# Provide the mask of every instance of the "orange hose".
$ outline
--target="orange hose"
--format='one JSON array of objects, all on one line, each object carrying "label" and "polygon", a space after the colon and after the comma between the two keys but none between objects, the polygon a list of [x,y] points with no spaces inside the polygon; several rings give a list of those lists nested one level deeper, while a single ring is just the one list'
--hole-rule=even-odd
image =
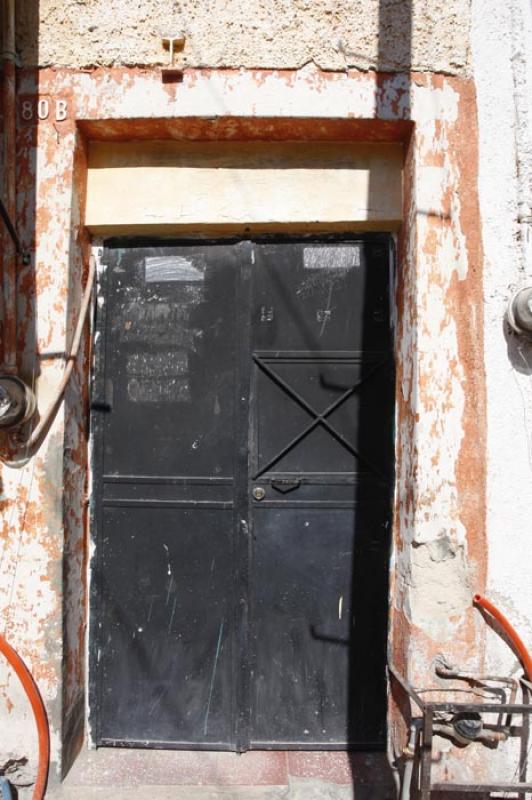
[{"label": "orange hose", "polygon": [[31,705],[37,727],[39,754],[38,770],[33,792],[32,800],[43,800],[47,784],[48,777],[50,750],[50,738],[48,720],[43,701],[35,681],[24,662],[18,654],[0,634],[0,651],[5,657],[16,673],[22,684]]},{"label": "orange hose", "polygon": [[497,620],[514,646],[522,664],[527,679],[532,682],[532,659],[525,645],[516,631],[504,615],[488,600],[479,594],[475,594],[473,598],[473,603],[487,611],[493,618]]}]

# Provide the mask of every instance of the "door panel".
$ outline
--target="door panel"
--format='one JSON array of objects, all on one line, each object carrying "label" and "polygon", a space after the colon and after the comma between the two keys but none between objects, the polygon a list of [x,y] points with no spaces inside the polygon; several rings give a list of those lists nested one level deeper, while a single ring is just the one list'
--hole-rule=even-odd
[{"label": "door panel", "polygon": [[255,747],[278,747],[283,744],[303,749],[321,749],[341,745],[376,747],[384,741],[385,697],[383,664],[385,651],[386,605],[380,599],[376,602],[375,585],[382,589],[386,576],[386,558],[381,545],[383,519],[376,519],[375,508],[340,509],[320,508],[304,503],[302,507],[260,507],[254,516],[254,566],[251,584],[254,588],[252,639],[255,653],[253,691],[253,742]]},{"label": "door panel", "polygon": [[106,475],[167,476],[171,475],[231,477],[233,472],[234,358],[236,328],[234,314],[238,257],[235,248],[218,246],[213,248],[201,247],[122,249],[109,251],[107,273],[106,381],[104,402],[112,406],[112,413],[105,416],[104,470]]},{"label": "door panel", "polygon": [[[326,358],[314,353],[285,354],[279,350],[274,354],[254,355],[255,369],[256,449],[253,476],[258,477],[266,472],[294,472],[299,474],[341,472],[361,474],[372,472],[387,480],[391,450],[389,422],[386,418],[393,384],[390,380],[390,358],[388,354],[359,353],[355,355],[330,353]],[[369,403],[374,422],[370,429],[361,430],[360,420],[364,417]]]},{"label": "door panel", "polygon": [[114,241],[106,247],[100,290],[93,389],[95,557],[93,587],[92,702],[97,743],[215,749],[380,747],[384,744],[387,566],[393,468],[393,367],[389,301],[390,251],[387,237],[371,236],[356,241],[141,244]]},{"label": "door panel", "polygon": [[253,300],[254,346],[255,350],[313,352],[371,350],[388,350],[390,343],[390,318],[387,314],[390,272],[389,243],[381,241],[344,243],[317,243],[263,244],[255,247],[256,259]]},{"label": "door panel", "polygon": [[314,243],[270,244],[256,247],[252,319],[253,364],[251,475],[253,557],[250,583],[253,679],[251,736],[254,747],[343,748],[382,746],[385,734],[384,677],[387,601],[387,548],[392,486],[392,416],[394,389],[389,300],[390,284],[390,256],[382,241],[334,244]]},{"label": "door panel", "polygon": [[195,743],[200,740],[205,744],[220,745],[231,741],[233,706],[232,681],[232,653],[233,565],[234,553],[232,512],[207,509],[158,508],[137,507],[106,508],[103,523],[104,568],[99,572],[98,589],[104,603],[99,621],[105,634],[98,656],[101,675],[101,745],[108,742]]},{"label": "door panel", "polygon": [[97,362],[93,402],[94,409],[96,520],[98,532],[93,595],[97,616],[97,739],[100,744],[167,744],[174,746],[234,747],[235,575],[238,571],[235,538],[235,393],[237,384],[234,354],[237,328],[234,314],[240,257],[238,246],[108,247],[99,330],[105,355]]}]

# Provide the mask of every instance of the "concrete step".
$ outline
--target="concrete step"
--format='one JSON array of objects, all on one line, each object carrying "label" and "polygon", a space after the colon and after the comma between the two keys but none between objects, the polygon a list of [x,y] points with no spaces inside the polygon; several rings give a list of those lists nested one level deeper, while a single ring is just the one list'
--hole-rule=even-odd
[{"label": "concrete step", "polygon": [[82,787],[65,784],[58,787],[51,787],[46,796],[46,800],[266,800],[394,800],[395,795],[381,785],[358,787],[337,785],[312,779],[294,779],[289,785],[282,787],[244,787],[232,788],[149,785],[132,787]]},{"label": "concrete step", "polygon": [[395,797],[392,778],[383,753],[253,751],[242,754],[226,752],[202,752],[137,749],[101,748],[97,750],[83,749],[63,783],[50,785],[46,800],[142,800],[273,800],[391,800]]}]

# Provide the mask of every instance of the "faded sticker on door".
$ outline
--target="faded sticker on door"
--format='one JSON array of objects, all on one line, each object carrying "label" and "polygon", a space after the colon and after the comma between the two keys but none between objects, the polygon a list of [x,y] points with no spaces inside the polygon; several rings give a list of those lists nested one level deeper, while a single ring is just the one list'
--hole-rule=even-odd
[{"label": "faded sticker on door", "polygon": [[303,251],[303,260],[305,269],[315,270],[319,269],[330,270],[340,269],[345,270],[361,266],[361,245],[331,246],[321,247],[306,247]]}]

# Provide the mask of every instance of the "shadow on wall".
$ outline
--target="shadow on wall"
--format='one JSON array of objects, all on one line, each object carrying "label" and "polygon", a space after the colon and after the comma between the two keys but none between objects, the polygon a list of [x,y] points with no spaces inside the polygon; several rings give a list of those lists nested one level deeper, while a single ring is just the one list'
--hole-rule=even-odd
[{"label": "shadow on wall", "polygon": [[[386,87],[393,76],[392,70],[404,69],[400,99],[405,119],[411,120],[410,69],[412,62],[413,0],[404,0],[398,3],[387,0],[379,0],[378,48],[376,114],[377,119],[385,119],[389,114],[388,106],[390,102]],[[403,298],[408,292],[407,287],[415,281],[414,264],[406,262],[405,229],[410,223],[408,197],[404,197],[404,223],[398,235],[395,271],[392,287],[400,287],[395,292],[391,307],[397,309],[397,323],[400,327]],[[386,800],[394,795],[393,786],[398,784],[399,774],[387,766],[378,782],[383,784],[375,786],[368,796],[375,800]],[[353,555],[352,584],[352,596],[354,604],[354,615],[363,612],[363,598],[358,598],[362,608],[357,609],[355,602],[361,567],[357,562],[356,549]],[[357,656],[356,647],[350,646],[350,694],[356,693]],[[413,185],[412,176],[407,173],[413,169],[411,145],[406,145],[403,186]],[[403,694],[393,694],[394,703],[405,720],[409,719],[410,710]],[[371,409],[361,403],[359,423],[359,430],[369,429]],[[387,746],[394,762],[397,756],[391,752],[394,731],[389,729],[398,724],[398,720],[388,715]],[[395,652],[394,642],[388,641],[389,630],[383,620],[383,651]],[[368,207],[372,207],[378,195],[379,187],[372,182],[371,174],[368,195]],[[356,757],[353,753],[351,757],[353,782],[357,799],[359,794]],[[388,573],[390,551],[393,544],[393,531],[382,531],[388,538],[388,562],[385,567]],[[360,483],[356,501],[358,506],[364,501],[363,489]],[[399,643],[404,633],[396,630],[390,632]],[[351,738],[356,729],[356,719],[350,718]],[[397,363],[396,384],[400,379],[401,364]],[[401,446],[411,448],[411,453],[415,452],[414,441]],[[395,352],[402,331],[396,330]],[[411,353],[417,352],[416,341],[411,341]],[[388,610],[388,627],[393,610]],[[363,331],[367,334],[371,328],[366,324]],[[370,341],[365,341],[363,347],[370,346]],[[415,338],[415,324],[411,335]],[[390,502],[394,502],[392,489]],[[415,505],[416,500],[414,496],[411,501]],[[394,629],[401,624],[396,621]],[[399,395],[397,403],[402,402]]]},{"label": "shadow on wall", "polygon": [[[36,100],[38,92],[38,77],[37,62],[39,22],[38,0],[27,0],[23,3],[16,3],[16,42],[17,66],[16,173],[17,215],[15,224],[24,250],[31,254],[30,263],[25,266],[19,260],[17,272],[18,321],[17,346],[22,376],[29,384],[36,387],[41,373],[41,365],[48,356],[38,354],[37,335],[37,315],[35,269],[36,217],[37,128],[36,121]],[[28,63],[20,52],[19,41],[21,29],[25,31],[26,40],[31,44],[31,52],[35,54],[35,59]],[[31,120],[22,115],[22,104],[25,100],[30,104],[26,108],[31,108]]]}]

